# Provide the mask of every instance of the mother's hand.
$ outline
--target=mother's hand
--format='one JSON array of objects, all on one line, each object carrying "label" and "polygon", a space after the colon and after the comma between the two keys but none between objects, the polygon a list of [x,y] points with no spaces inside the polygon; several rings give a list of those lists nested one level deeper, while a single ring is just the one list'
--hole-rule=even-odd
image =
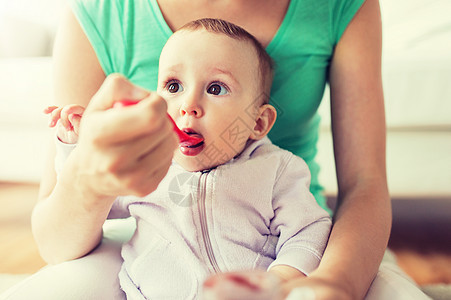
[{"label": "mother's hand", "polygon": [[339,281],[327,278],[323,278],[312,274],[312,276],[303,278],[293,279],[282,284],[282,288],[284,299],[289,300],[343,300],[354,299],[342,286]]},{"label": "mother's hand", "polygon": [[[166,115],[166,102],[154,92],[149,92],[137,87],[120,75],[114,74],[108,76],[98,92],[94,95],[81,120],[78,146],[71,155],[71,177],[83,193],[92,193],[97,196],[114,197],[121,195],[129,195],[144,196],[155,190],[159,183],[166,174],[171,162],[174,150],[178,142]],[[131,100],[143,100],[134,106],[112,109],[114,102],[126,99]]]}]

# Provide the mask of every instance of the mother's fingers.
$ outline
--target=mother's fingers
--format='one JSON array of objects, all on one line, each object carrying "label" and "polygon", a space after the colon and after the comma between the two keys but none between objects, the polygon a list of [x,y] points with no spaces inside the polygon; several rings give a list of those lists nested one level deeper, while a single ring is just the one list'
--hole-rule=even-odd
[{"label": "mother's fingers", "polygon": [[129,107],[109,109],[108,111],[86,113],[81,126],[88,127],[87,131],[95,137],[95,142],[101,144],[115,144],[127,142],[145,135],[154,133],[156,134],[168,127],[169,122],[166,116],[167,106],[165,101],[155,93],[151,93],[148,97],[137,104]]},{"label": "mother's fingers", "polygon": [[137,161],[142,160],[144,156],[151,152],[156,151],[157,146],[164,143],[169,142],[169,145],[171,145],[171,150],[173,151],[177,145],[177,138],[175,134],[172,129],[172,125],[168,122],[165,122],[164,126],[159,132],[151,134],[144,135],[137,138],[131,141],[125,143],[115,144],[111,149],[117,153],[122,153],[119,155],[125,156],[129,158]]},{"label": "mother's fingers", "polygon": [[313,273],[310,276],[301,278],[294,278],[282,284],[282,290],[284,295],[286,295],[288,300],[299,299],[331,300],[342,300],[355,298],[350,292],[345,284],[337,278],[323,278]]},{"label": "mother's fingers", "polygon": [[113,107],[114,102],[122,100],[140,100],[148,96],[150,93],[144,89],[139,87],[135,85],[129,81],[123,76],[119,74],[112,74],[107,77],[102,85],[96,94],[94,95],[87,108],[87,111],[101,111],[106,110]]},{"label": "mother's fingers", "polygon": [[131,194],[142,197],[154,191],[158,186],[158,185],[165,176],[171,164],[173,150],[169,144],[162,144],[154,151],[150,153],[142,159],[136,164],[134,169],[129,171],[134,176],[127,176],[128,188]]},{"label": "mother's fingers", "polygon": [[[155,190],[165,175],[171,163],[174,150],[177,143],[175,137],[171,136],[156,144],[143,155],[137,157],[135,153],[129,149],[124,147],[119,148],[115,147],[108,154],[110,158],[107,169],[116,179],[118,185],[121,186],[122,194],[130,194],[138,196],[144,196]],[[136,148],[141,141],[131,146]]]},{"label": "mother's fingers", "polygon": [[[167,102],[155,93],[151,93],[134,85],[122,76],[116,74],[108,76],[101,88],[94,96],[83,114],[80,126],[80,134],[78,150],[79,161],[82,161],[82,170],[89,170],[82,175],[89,179],[83,181],[88,188],[101,195],[124,195],[128,194],[141,195],[147,194],[155,189],[169,168],[176,143],[171,124],[167,117]],[[124,100],[139,101],[136,105],[120,108],[113,108],[115,102]]]},{"label": "mother's fingers", "polygon": [[[108,170],[113,173],[121,174],[125,174],[134,172],[142,166],[146,157],[153,157],[156,162],[163,157],[170,157],[172,158],[174,150],[177,144],[174,134],[169,128],[165,128],[162,132],[146,135],[133,140],[108,146],[103,149],[103,152],[111,158],[110,164]],[[151,161],[147,164],[152,168],[153,166]]]}]

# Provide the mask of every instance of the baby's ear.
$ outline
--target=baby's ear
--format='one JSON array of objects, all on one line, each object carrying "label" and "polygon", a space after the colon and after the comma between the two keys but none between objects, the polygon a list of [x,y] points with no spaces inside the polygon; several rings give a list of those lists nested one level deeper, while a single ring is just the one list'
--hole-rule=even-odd
[{"label": "baby's ear", "polygon": [[250,138],[254,140],[258,140],[266,136],[273,126],[275,122],[277,114],[275,109],[272,105],[268,104],[264,104],[259,108],[257,116],[256,115],[255,125],[250,136]]}]

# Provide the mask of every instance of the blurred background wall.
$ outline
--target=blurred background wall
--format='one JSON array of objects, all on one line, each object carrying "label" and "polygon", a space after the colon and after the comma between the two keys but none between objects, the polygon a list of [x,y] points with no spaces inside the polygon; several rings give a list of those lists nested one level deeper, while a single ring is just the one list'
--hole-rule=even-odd
[{"label": "blurred background wall", "polygon": [[[451,16],[451,0],[381,0],[383,27],[383,79],[386,103],[387,125],[387,153],[389,185],[393,197],[414,199],[445,198],[451,202]],[[38,182],[41,176],[47,136],[52,133],[46,126],[47,119],[42,113],[43,107],[53,103],[52,84],[52,48],[59,21],[65,5],[65,0],[0,0],[0,181]],[[326,92],[320,111],[323,119],[319,149],[319,160],[322,167],[321,177],[328,195],[336,194],[336,185],[331,140],[328,96]]]}]

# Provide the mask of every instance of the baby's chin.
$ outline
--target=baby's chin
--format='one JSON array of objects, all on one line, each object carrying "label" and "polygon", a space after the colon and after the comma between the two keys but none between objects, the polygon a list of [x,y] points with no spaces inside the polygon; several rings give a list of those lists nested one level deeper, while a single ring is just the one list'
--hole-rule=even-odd
[{"label": "baby's chin", "polygon": [[184,156],[184,155],[180,153],[176,153],[174,156],[174,161],[187,171],[192,172],[198,172],[212,169],[227,162],[229,159],[222,161],[216,160],[212,161],[208,161],[207,158],[200,156],[190,157]]},{"label": "baby's chin", "polygon": [[[205,164],[198,162],[187,161],[183,159],[179,159],[175,158],[173,159],[184,169],[189,172],[198,172],[211,169],[216,167],[222,163],[217,163]],[[189,159],[193,161],[193,158]]]}]

